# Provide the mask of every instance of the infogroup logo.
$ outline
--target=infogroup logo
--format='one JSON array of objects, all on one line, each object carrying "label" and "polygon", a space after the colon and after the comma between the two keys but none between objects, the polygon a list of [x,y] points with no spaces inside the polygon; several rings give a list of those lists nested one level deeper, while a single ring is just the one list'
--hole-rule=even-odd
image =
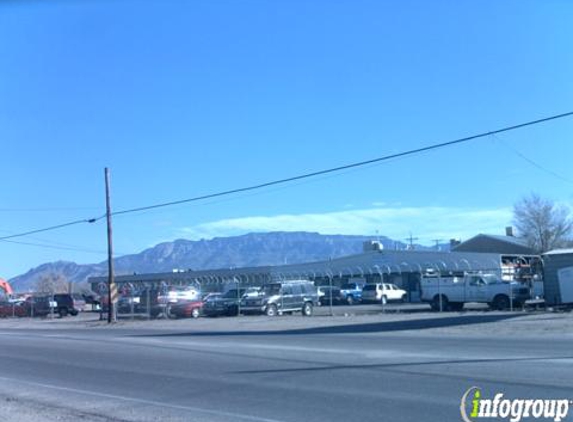
[{"label": "infogroup logo", "polygon": [[460,409],[463,422],[475,422],[482,419],[492,418],[507,419],[511,422],[519,422],[523,420],[551,420],[555,422],[559,422],[566,418],[573,401],[566,399],[510,399],[504,398],[504,394],[499,392],[493,395],[493,398],[485,398],[483,397],[481,388],[475,386],[468,389],[463,395],[461,400]]}]

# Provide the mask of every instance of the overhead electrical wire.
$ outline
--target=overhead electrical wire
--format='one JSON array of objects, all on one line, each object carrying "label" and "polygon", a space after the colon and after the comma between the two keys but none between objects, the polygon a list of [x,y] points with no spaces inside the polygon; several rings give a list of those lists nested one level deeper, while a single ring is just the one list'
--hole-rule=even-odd
[{"label": "overhead electrical wire", "polygon": [[106,255],[108,251],[100,251],[69,246],[61,246],[45,244],[30,242],[26,242],[11,240],[1,240],[4,242],[16,244],[20,245],[33,246],[51,249],[72,251],[79,252],[95,254],[100,255]]},{"label": "overhead electrical wire", "polygon": [[171,206],[229,195],[263,188],[327,174],[390,160],[397,158],[413,155],[433,150],[467,142],[477,139],[542,123],[549,121],[571,116],[573,115],[573,111],[511,126],[450,141],[436,144],[403,152],[341,166],[295,176],[255,185],[185,199],[129,209],[113,212],[112,215],[119,215],[149,210],[157,208]]},{"label": "overhead electrical wire", "polygon": [[26,236],[43,232],[50,231],[70,226],[85,223],[94,223],[99,219],[93,218],[91,219],[85,219],[77,220],[57,225],[51,226],[44,228],[32,230],[26,232],[14,234],[6,236],[0,237],[0,241],[8,240],[13,238]]},{"label": "overhead electrical wire", "polygon": [[560,180],[573,185],[573,181],[567,178],[556,172],[545,167],[538,163],[507,143],[499,136],[493,135],[493,138],[499,141],[502,145],[522,159],[538,169],[550,175],[551,175]]},{"label": "overhead electrical wire", "polygon": [[[346,170],[400,158],[464,143],[481,138],[489,137],[494,135],[519,129],[567,117],[573,116],[573,111],[555,115],[506,127],[499,129],[461,138],[455,140],[434,144],[428,146],[358,162],[286,178],[240,188],[233,189],[175,201],[161,203],[117,211],[112,213],[113,216],[122,215],[193,202],[261,189],[268,187]],[[58,229],[70,226],[86,223],[94,223],[106,217],[105,214],[95,218],[77,220],[61,224],[48,227],[0,237],[0,241]]]}]

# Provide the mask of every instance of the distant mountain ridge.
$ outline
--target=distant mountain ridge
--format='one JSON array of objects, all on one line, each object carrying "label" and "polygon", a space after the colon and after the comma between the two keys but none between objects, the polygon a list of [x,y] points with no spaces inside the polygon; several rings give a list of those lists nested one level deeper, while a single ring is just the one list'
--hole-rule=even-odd
[{"label": "distant mountain ridge", "polygon": [[[115,274],[170,272],[174,269],[192,269],[197,270],[301,263],[323,260],[361,253],[364,241],[378,239],[386,249],[404,249],[406,245],[401,242],[396,242],[386,237],[341,235],[325,235],[307,232],[272,232],[268,233],[252,233],[239,236],[215,238],[208,240],[193,241],[182,239],[161,243],[140,253],[114,258]],[[54,274],[58,274],[75,283],[86,281],[88,277],[107,274],[107,261],[94,264],[77,264],[73,262],[58,261],[40,265],[23,274],[9,280],[16,291],[25,291],[33,288],[40,278]]]}]

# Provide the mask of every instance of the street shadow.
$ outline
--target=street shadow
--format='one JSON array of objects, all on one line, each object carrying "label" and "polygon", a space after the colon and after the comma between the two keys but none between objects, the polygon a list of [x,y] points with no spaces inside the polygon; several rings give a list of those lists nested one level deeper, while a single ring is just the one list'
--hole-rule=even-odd
[{"label": "street shadow", "polygon": [[241,336],[296,335],[314,335],[347,334],[383,333],[422,330],[492,323],[521,317],[521,314],[497,314],[493,315],[458,315],[449,317],[433,318],[425,318],[410,320],[377,322],[373,323],[353,324],[280,330],[249,331],[245,330],[179,332],[171,333],[136,334],[129,337],[226,337]]}]

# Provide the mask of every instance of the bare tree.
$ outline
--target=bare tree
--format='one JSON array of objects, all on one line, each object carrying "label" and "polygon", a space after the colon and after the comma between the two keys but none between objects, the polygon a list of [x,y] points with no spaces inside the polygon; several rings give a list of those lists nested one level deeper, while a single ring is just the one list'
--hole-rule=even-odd
[{"label": "bare tree", "polygon": [[36,291],[40,293],[50,294],[61,293],[67,293],[69,288],[69,284],[64,276],[60,274],[51,273],[51,274],[41,276],[39,280],[36,283]]},{"label": "bare tree", "polygon": [[553,249],[564,247],[571,243],[569,237],[573,230],[573,222],[571,218],[569,208],[563,205],[557,205],[551,200],[542,198],[533,192],[529,197],[524,197],[514,205],[513,213],[514,215],[513,222],[518,231],[518,235],[527,241],[528,245],[540,253],[546,252]]}]

